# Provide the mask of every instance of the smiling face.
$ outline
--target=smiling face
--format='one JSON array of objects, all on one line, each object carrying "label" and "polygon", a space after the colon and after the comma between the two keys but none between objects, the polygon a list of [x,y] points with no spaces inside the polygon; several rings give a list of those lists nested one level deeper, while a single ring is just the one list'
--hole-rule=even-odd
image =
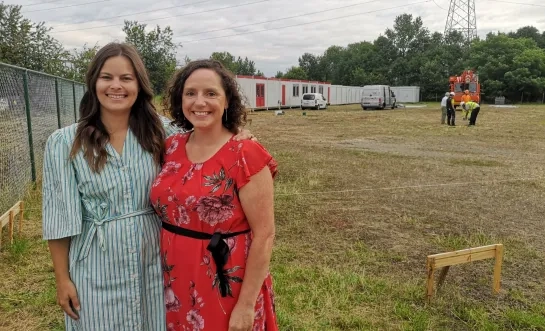
[{"label": "smiling face", "polygon": [[211,128],[222,125],[222,118],[224,111],[228,106],[228,102],[221,78],[214,70],[208,69],[197,69],[189,76],[185,82],[182,94],[182,107],[185,118],[196,128]]},{"label": "smiling face", "polygon": [[131,109],[137,98],[139,87],[132,63],[129,59],[124,56],[114,56],[105,61],[96,82],[96,91],[97,97],[101,106],[101,112],[124,113],[130,113]]}]

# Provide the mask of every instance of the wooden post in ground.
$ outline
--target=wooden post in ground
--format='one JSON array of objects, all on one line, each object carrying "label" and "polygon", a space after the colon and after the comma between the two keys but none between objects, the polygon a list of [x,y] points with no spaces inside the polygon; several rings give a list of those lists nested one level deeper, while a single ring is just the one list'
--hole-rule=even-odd
[{"label": "wooden post in ground", "polygon": [[22,232],[23,225],[24,213],[24,202],[22,201],[21,200],[19,204],[20,208],[19,221],[18,232],[18,236],[21,236]]},{"label": "wooden post in ground", "polygon": [[495,294],[499,293],[500,289],[501,277],[501,271],[503,259],[503,245],[499,245],[496,247],[495,256],[494,274],[493,285],[493,290]]},{"label": "wooden post in ground", "polygon": [[16,216],[19,215],[19,235],[21,235],[22,226],[23,220],[23,202],[19,201],[12,207],[0,217],[0,249],[1,247],[2,233],[3,227],[8,226],[9,240],[10,244],[13,244],[14,240],[14,225]]},{"label": "wooden post in ground", "polygon": [[428,257],[427,264],[427,293],[428,303],[433,295],[434,287],[434,267],[430,259]]},{"label": "wooden post in ground", "polygon": [[497,294],[500,290],[501,271],[503,256],[503,244],[496,244],[492,245],[478,247],[431,255],[427,256],[427,278],[426,291],[427,301],[430,302],[434,294],[434,271],[439,268],[443,268],[438,280],[438,289],[442,285],[451,266],[464,263],[486,259],[494,258],[495,260],[493,283],[493,293]]},{"label": "wooden post in ground", "polygon": [[14,212],[12,208],[9,213],[9,234],[10,242],[11,246],[13,243],[13,239],[14,221]]}]

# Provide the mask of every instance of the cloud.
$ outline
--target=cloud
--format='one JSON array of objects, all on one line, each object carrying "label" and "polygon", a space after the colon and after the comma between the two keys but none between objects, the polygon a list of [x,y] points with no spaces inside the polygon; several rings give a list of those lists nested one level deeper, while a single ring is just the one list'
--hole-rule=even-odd
[{"label": "cloud", "polygon": [[[187,56],[192,59],[208,57],[215,51],[228,51],[236,56],[247,57],[256,62],[256,67],[269,76],[298,63],[298,58],[304,53],[322,54],[330,45],[342,46],[359,41],[373,41],[388,28],[392,27],[395,17],[404,13],[422,17],[425,26],[432,31],[444,32],[449,0],[395,0],[389,1],[373,0],[267,0],[156,0],[117,0],[113,1],[81,0],[82,5],[62,8],[73,4],[71,0],[65,0],[23,8],[23,12],[52,8],[58,9],[29,12],[24,15],[35,22],[43,21],[54,28],[51,34],[69,49],[82,47],[86,43],[103,45],[113,40],[124,41],[123,20],[136,20],[151,27],[158,25],[162,27],[170,26],[174,32],[174,41],[181,42],[182,47],[178,49],[178,56],[180,60]],[[512,31],[527,25],[534,25],[541,31],[545,30],[545,22],[542,18],[542,7],[526,6],[490,0],[476,1],[478,33],[483,37],[490,31]],[[542,0],[524,0],[525,3],[540,5]]]}]

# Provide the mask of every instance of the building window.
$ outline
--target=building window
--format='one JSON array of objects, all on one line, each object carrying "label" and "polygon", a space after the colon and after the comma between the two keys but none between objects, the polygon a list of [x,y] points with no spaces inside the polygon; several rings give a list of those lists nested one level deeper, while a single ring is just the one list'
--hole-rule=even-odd
[{"label": "building window", "polygon": [[302,92],[303,94],[308,93],[308,85],[303,85],[302,90]]},{"label": "building window", "polygon": [[293,97],[298,97],[299,95],[299,85],[297,84],[298,85],[293,85]]},{"label": "building window", "polygon": [[256,92],[256,96],[259,97],[264,97],[264,85],[258,84],[257,85]]},{"label": "building window", "polygon": [[319,86],[319,93],[322,94],[323,94],[323,86]]},{"label": "building window", "polygon": [[311,87],[311,93],[316,93],[316,87],[317,86],[313,85]]}]

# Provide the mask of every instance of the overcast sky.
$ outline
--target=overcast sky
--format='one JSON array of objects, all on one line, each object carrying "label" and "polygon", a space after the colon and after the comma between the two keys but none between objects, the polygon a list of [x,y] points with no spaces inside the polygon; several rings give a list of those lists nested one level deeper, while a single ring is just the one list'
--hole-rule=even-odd
[{"label": "overcast sky", "polygon": [[[304,53],[322,54],[330,45],[345,46],[350,43],[361,41],[372,41],[392,25],[396,16],[406,13],[422,17],[425,26],[431,30],[443,32],[450,0],[298,0],[73,0],[5,0],[5,4],[23,4],[23,15],[35,22],[43,21],[53,28],[52,35],[68,49],[79,48],[86,43],[103,45],[110,41],[124,41],[123,19],[135,20],[152,26],[171,27],[174,32],[174,40],[182,44],[176,55],[182,60],[186,55],[193,59],[207,57],[214,51],[228,51],[236,56],[247,57],[256,62],[256,67],[269,76],[298,63],[298,57]],[[545,2],[541,0],[476,0],[478,34],[482,36],[491,31],[511,31],[526,25],[533,25],[541,31],[545,30]],[[522,5],[515,2],[534,5]]]}]

